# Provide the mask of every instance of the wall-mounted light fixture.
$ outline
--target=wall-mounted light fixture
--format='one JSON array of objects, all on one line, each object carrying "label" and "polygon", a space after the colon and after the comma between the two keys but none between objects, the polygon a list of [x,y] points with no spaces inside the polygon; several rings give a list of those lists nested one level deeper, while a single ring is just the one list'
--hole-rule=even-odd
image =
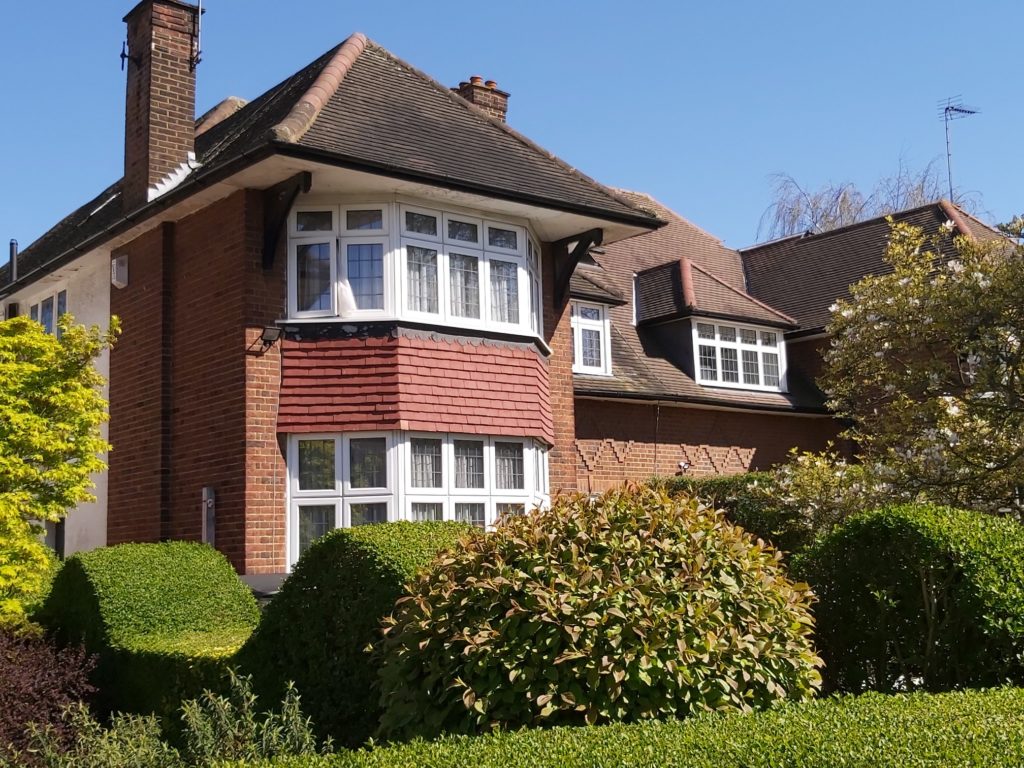
[{"label": "wall-mounted light fixture", "polygon": [[281,328],[276,326],[268,326],[263,329],[260,336],[260,340],[263,346],[264,351],[268,349],[281,338],[283,332]]}]

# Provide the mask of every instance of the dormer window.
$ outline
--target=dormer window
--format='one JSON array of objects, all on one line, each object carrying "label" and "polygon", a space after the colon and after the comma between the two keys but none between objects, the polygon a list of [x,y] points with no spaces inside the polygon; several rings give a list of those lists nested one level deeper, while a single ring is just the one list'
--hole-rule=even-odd
[{"label": "dormer window", "polygon": [[571,305],[571,325],[573,337],[573,373],[604,375],[611,375],[610,333],[608,307],[606,305],[573,301]]},{"label": "dormer window", "polygon": [[753,326],[705,321],[693,321],[693,341],[696,377],[699,383],[707,385],[778,392],[786,391],[785,378],[786,369],[784,341],[780,330]]}]

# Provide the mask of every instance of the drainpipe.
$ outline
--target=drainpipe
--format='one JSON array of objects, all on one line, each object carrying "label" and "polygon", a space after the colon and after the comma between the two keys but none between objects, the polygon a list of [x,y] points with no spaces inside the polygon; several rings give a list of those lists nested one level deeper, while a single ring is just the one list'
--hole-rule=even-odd
[{"label": "drainpipe", "polygon": [[11,239],[9,245],[9,253],[10,275],[9,283],[12,284],[16,282],[18,278],[17,262],[18,258],[18,241],[15,239]]}]

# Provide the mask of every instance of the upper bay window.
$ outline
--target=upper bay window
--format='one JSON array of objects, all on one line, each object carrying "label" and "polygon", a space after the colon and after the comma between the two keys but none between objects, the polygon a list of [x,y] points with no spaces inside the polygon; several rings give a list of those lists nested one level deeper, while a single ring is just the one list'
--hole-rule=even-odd
[{"label": "upper bay window", "polygon": [[339,206],[302,204],[292,212],[289,245],[289,317],[294,318],[384,319],[403,318],[426,323],[536,335],[542,334],[541,315],[540,248],[524,227],[465,214],[396,203],[364,204]]},{"label": "upper bay window", "polygon": [[585,373],[603,375],[610,375],[612,371],[610,351],[610,332],[608,308],[604,305],[573,301],[570,308],[573,345],[573,371],[577,373]]},{"label": "upper bay window", "polygon": [[784,341],[780,330],[727,323],[694,320],[692,329],[697,381],[708,385],[779,392],[785,390],[786,361]]},{"label": "upper bay window", "polygon": [[47,333],[61,335],[56,323],[67,311],[67,290],[61,289],[33,301],[29,306],[29,318],[42,324]]}]

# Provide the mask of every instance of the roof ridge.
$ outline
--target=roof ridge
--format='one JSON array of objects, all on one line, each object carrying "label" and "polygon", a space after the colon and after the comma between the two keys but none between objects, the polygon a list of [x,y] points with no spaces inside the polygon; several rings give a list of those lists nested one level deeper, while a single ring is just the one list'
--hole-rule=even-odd
[{"label": "roof ridge", "polygon": [[235,96],[228,96],[209,109],[195,121],[194,136],[197,138],[213,127],[237,112],[248,103],[245,99]]},{"label": "roof ridge", "polygon": [[363,33],[355,32],[339,45],[331,59],[324,67],[308,90],[297,100],[285,118],[270,129],[270,139],[291,143],[299,141],[312,125],[325,105],[334,94],[356,60],[366,47],[368,40]]},{"label": "roof ridge", "polygon": [[[572,175],[593,186],[607,196],[630,209],[649,216],[649,212],[640,210],[636,205],[610,188],[572,166],[551,152],[545,149],[511,127],[507,123],[492,116],[431,76],[374,41],[369,40],[368,44],[377,48],[385,55],[398,64],[424,80],[431,86],[465,108],[473,114],[488,122],[494,127],[506,133],[527,147],[555,163]],[[660,221],[656,215],[651,217],[656,221]]]},{"label": "roof ridge", "polygon": [[[795,319],[784,313],[759,300],[748,293],[740,290],[708,270],[695,263],[691,263],[691,267],[701,272],[708,277],[740,296],[751,301],[762,308],[786,320],[794,325],[800,325]],[[690,263],[692,261],[685,256],[681,260],[685,260]]]}]

